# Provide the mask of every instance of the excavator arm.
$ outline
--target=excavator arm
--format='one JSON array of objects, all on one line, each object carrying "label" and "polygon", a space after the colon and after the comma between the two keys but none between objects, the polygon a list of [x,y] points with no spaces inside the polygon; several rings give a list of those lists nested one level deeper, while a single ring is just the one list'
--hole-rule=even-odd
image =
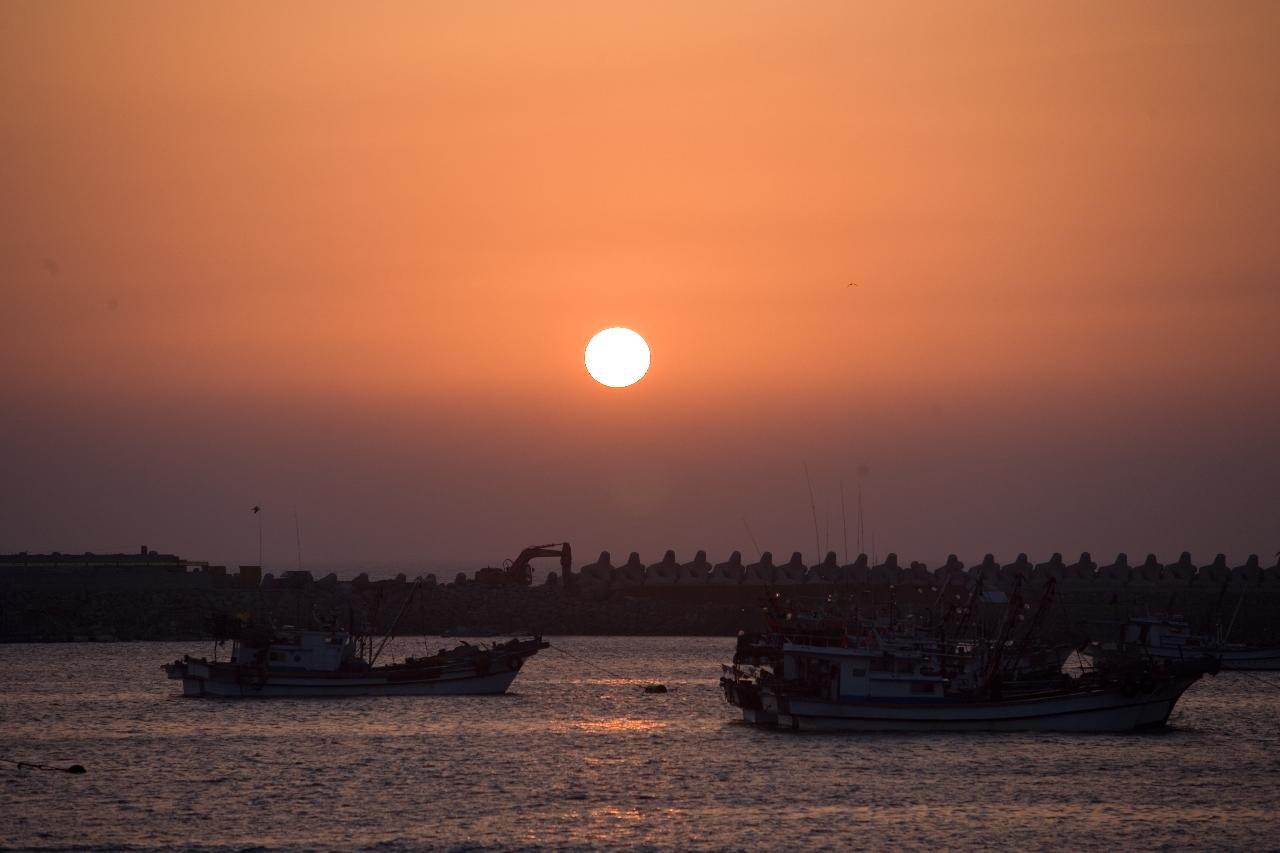
[{"label": "excavator arm", "polygon": [[503,570],[485,569],[477,572],[476,579],[484,582],[528,586],[532,584],[532,570],[530,564],[532,560],[544,557],[559,557],[563,576],[567,575],[572,566],[572,557],[570,544],[565,542],[531,546],[523,549],[515,559],[507,563]]}]

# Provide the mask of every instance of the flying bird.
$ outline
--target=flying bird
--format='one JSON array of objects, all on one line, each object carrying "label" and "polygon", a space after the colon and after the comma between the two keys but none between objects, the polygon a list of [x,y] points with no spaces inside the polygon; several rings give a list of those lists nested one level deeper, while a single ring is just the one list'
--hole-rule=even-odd
[{"label": "flying bird", "polygon": [[254,514],[258,514],[261,510],[261,506],[257,505],[251,507],[251,512]]},{"label": "flying bird", "polygon": [[859,286],[856,282],[851,282],[846,285],[848,287],[852,287]]}]

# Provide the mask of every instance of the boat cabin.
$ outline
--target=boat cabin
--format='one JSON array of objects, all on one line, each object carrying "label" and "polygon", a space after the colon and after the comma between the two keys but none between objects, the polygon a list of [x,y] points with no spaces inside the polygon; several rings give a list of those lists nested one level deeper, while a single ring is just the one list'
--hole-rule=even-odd
[{"label": "boat cabin", "polygon": [[1134,617],[1124,624],[1121,633],[1121,643],[1126,646],[1133,645],[1155,649],[1196,654],[1204,654],[1207,644],[1203,638],[1191,632],[1185,620],[1181,619],[1162,619]]},{"label": "boat cabin", "polygon": [[939,700],[943,698],[947,681],[940,673],[932,656],[918,650],[888,650],[823,646],[806,646],[788,643],[783,646],[783,680],[804,685],[818,695],[833,701],[850,700],[908,702]]},{"label": "boat cabin", "polygon": [[355,643],[344,630],[305,630],[287,626],[274,632],[267,646],[251,646],[238,641],[232,649],[232,663],[255,667],[265,665],[268,670],[298,670],[318,672],[337,672],[345,664],[356,659]]}]

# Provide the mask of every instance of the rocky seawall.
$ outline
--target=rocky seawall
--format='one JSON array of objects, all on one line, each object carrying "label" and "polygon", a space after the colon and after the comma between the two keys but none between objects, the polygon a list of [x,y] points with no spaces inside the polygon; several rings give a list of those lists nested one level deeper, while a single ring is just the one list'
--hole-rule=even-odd
[{"label": "rocky seawall", "polygon": [[597,600],[568,593],[555,586],[520,588],[484,588],[474,584],[420,587],[411,596],[412,583],[385,581],[358,586],[313,584],[298,587],[254,590],[230,589],[75,591],[34,589],[0,591],[0,642],[191,640],[209,638],[214,614],[250,614],[278,625],[350,625],[363,632],[382,633],[394,629],[397,634],[475,636],[522,633],[605,635],[733,635],[752,614],[734,601],[676,603],[651,597],[618,595]]},{"label": "rocky seawall", "polygon": [[[834,597],[864,615],[893,613],[900,618],[962,606],[970,599],[974,579],[963,574],[901,575],[891,582],[875,579],[757,585],[666,582],[590,584],[576,577],[567,588],[559,582],[529,587],[487,586],[472,582],[414,584],[402,577],[392,581],[313,581],[304,575],[288,583],[270,582],[251,588],[223,585],[194,588],[112,588],[98,584],[0,585],[0,642],[207,640],[215,615],[249,614],[282,625],[349,625],[363,632],[468,636],[538,632],[550,635],[729,635],[761,626],[761,603],[767,595],[782,595],[807,608]],[[1261,575],[1252,582],[1204,579],[1204,583],[1170,584],[1104,577],[1053,579],[1052,606],[1044,631],[1059,637],[1105,638],[1109,623],[1135,615],[1184,615],[1194,630],[1209,632],[1231,625],[1231,641],[1263,645],[1280,644],[1280,586]],[[1030,609],[1046,594],[1049,578],[1031,575],[994,577],[983,588],[1010,597],[1017,590]],[[999,595],[979,607],[987,618],[997,619],[1006,606]]]}]

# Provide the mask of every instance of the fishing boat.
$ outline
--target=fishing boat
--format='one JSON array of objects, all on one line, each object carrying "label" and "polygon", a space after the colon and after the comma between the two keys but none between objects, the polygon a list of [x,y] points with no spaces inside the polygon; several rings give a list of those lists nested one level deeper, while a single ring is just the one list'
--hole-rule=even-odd
[{"label": "fishing boat", "polygon": [[1216,648],[1216,653],[1221,661],[1222,669],[1234,671],[1280,671],[1280,646],[1263,647],[1240,644],[1226,643]]},{"label": "fishing boat", "polygon": [[835,627],[830,620],[797,619],[793,612],[784,623],[774,619],[766,632],[740,635],[732,664],[725,666],[721,684],[727,702],[741,710],[744,722],[800,731],[1041,731],[1120,732],[1165,725],[1179,697],[1204,674],[1218,672],[1218,658],[1209,655],[1160,660],[1138,655],[1114,655],[1075,675],[1062,671],[1060,651],[1034,643],[1034,633],[1052,598],[1052,585],[1020,637],[1014,631],[1024,606],[1018,590],[1011,598],[1005,620],[993,637],[964,636],[944,619],[928,630],[904,626],[864,624],[856,620]]},{"label": "fishing boat", "polygon": [[484,645],[474,645],[464,642],[451,649],[440,649],[436,654],[380,665],[376,663],[385,641],[374,652],[372,644],[341,629],[309,630],[285,627],[277,631],[247,631],[233,642],[230,659],[222,661],[186,656],[162,667],[170,679],[181,680],[184,697],[343,697],[352,696],[502,694],[508,690],[526,660],[550,645],[537,636]]},{"label": "fishing boat", "polygon": [[775,649],[780,668],[759,668],[751,672],[736,662],[721,680],[727,701],[742,710],[744,722],[797,730],[840,731],[1125,731],[1165,725],[1180,695],[1205,673],[1215,671],[1216,660],[1182,661],[1116,671],[1111,674],[1062,675],[1054,685],[984,684],[973,678],[975,669],[949,676],[942,673],[935,654],[899,654],[870,648],[803,645],[783,642]]},{"label": "fishing boat", "polygon": [[[1092,656],[1106,656],[1120,650],[1131,650],[1159,660],[1177,660],[1205,656],[1218,657],[1223,670],[1246,671],[1280,671],[1280,647],[1251,646],[1208,637],[1194,633],[1184,618],[1174,616],[1169,618],[1133,617],[1119,624],[1115,640],[1091,643],[1086,651]],[[1094,623],[1114,625],[1118,623]]]},{"label": "fishing boat", "polygon": [[[233,617],[220,613],[211,618],[209,628],[215,640],[213,660],[186,656],[162,667],[170,679],[181,680],[184,697],[331,697],[401,695],[473,695],[506,693],[527,659],[550,645],[538,635],[476,645],[463,641],[451,649],[440,648],[435,654],[379,665],[381,655],[425,579],[419,578],[410,590],[386,633],[376,645],[372,636],[355,634],[353,614],[349,614],[347,631],[333,626],[320,630],[285,627],[278,630],[246,613]],[[568,542],[528,547],[502,569],[481,569],[476,581],[487,585],[528,586],[532,579],[531,560],[546,556],[560,556],[563,570],[571,564],[571,551]],[[218,661],[217,650],[228,639],[233,643],[229,660]]]}]

